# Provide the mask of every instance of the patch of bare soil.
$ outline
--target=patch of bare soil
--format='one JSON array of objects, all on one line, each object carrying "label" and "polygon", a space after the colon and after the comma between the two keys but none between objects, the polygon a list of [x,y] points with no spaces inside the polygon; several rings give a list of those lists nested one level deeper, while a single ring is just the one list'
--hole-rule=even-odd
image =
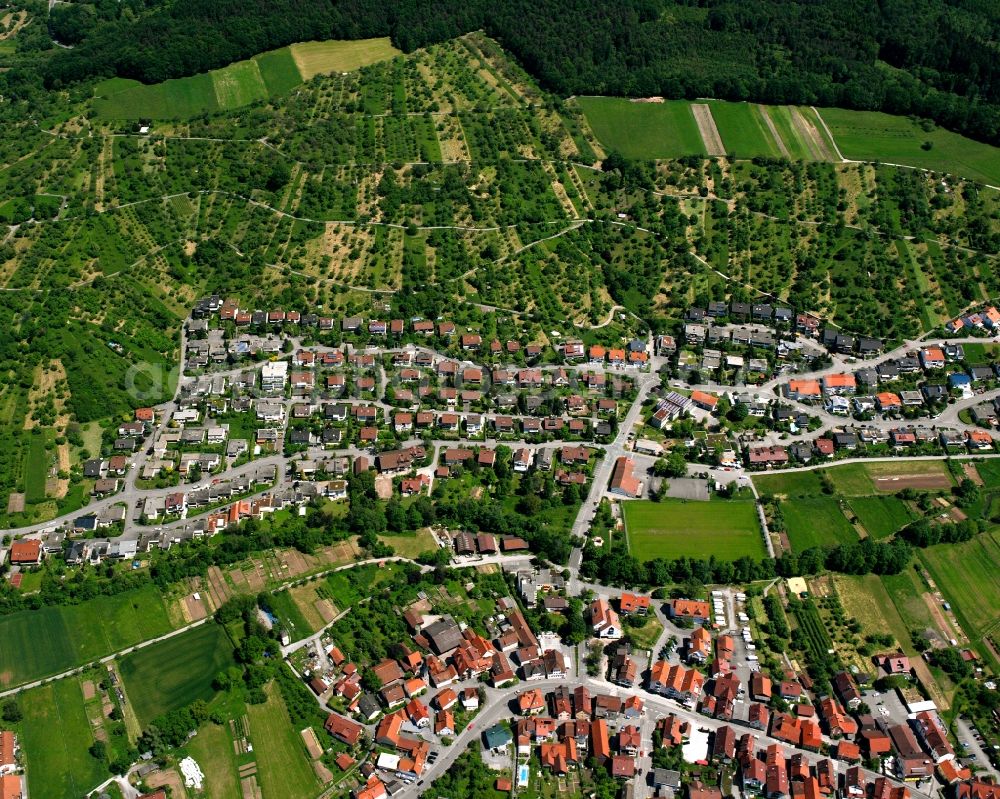
[{"label": "patch of bare soil", "polygon": [[874,482],[877,489],[881,491],[894,491],[906,488],[923,489],[942,489],[951,487],[949,476],[943,474],[927,474],[899,475],[875,478]]},{"label": "patch of bare soil", "polygon": [[164,787],[170,789],[169,794],[175,799],[188,796],[182,777],[177,771],[173,769],[155,771],[145,777],[145,782],[153,789]]},{"label": "patch of bare soil", "polygon": [[965,461],[962,465],[963,472],[966,478],[970,479],[975,484],[981,486],[985,484],[977,469],[975,464],[966,462]]},{"label": "patch of bare soil", "polygon": [[724,155],[725,151],[722,139],[708,105],[695,103],[690,106],[708,155]]}]

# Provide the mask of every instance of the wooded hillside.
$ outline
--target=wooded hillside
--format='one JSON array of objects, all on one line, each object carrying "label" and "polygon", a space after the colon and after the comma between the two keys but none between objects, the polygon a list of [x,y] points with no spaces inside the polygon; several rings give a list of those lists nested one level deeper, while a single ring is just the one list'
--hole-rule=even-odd
[{"label": "wooded hillside", "polygon": [[[74,49],[54,52],[42,68],[48,85],[66,84],[93,76],[121,75],[149,82],[193,74],[299,40],[389,36],[404,52],[480,28],[507,46],[547,88],[559,94],[663,95],[669,97],[713,96],[727,99],[834,106],[921,115],[979,140],[1000,143],[1000,55],[996,41],[1000,15],[997,6],[973,0],[886,0],[878,5],[860,0],[764,0],[750,4],[732,0],[706,0],[700,3],[663,0],[510,0],[499,4],[476,0],[400,0],[391,4],[374,0],[197,0],[95,5],[91,14],[79,11],[80,4],[58,6],[49,26],[60,38],[78,43]],[[24,79],[17,71],[7,81]]]}]

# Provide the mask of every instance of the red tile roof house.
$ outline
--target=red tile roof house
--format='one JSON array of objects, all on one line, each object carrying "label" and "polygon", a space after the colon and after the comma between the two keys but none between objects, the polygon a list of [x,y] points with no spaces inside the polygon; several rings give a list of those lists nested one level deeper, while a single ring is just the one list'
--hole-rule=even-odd
[{"label": "red tile roof house", "polygon": [[644,615],[648,612],[650,605],[650,598],[626,592],[624,592],[620,599],[620,612],[624,615],[629,615],[633,614]]},{"label": "red tile roof house", "polygon": [[9,557],[12,565],[25,565],[36,564],[40,561],[41,553],[41,545],[38,539],[24,540],[16,541],[10,546]]},{"label": "red tile roof house", "polygon": [[14,733],[10,731],[0,731],[0,775],[15,770],[17,765],[15,753],[16,753],[16,741]]},{"label": "red tile roof house", "polygon": [[690,398],[693,404],[704,410],[710,411],[714,411],[718,402],[718,397],[708,393],[696,390],[691,393]]},{"label": "red tile roof house", "polygon": [[823,377],[823,388],[825,393],[833,395],[854,393],[856,389],[856,380],[854,376],[850,374],[831,374]]},{"label": "red tile roof house", "polygon": [[945,367],[946,359],[943,350],[937,347],[929,347],[920,351],[920,358],[924,369],[941,369]]},{"label": "red tile roof house", "polygon": [[787,395],[790,399],[803,400],[818,399],[821,395],[821,391],[819,382],[815,380],[791,380],[788,385]]},{"label": "red tile roof house", "polygon": [[324,725],[325,729],[334,737],[343,742],[351,746],[356,745],[364,731],[364,726],[336,714],[330,714]]},{"label": "red tile roof house", "polygon": [[768,468],[775,465],[782,465],[788,463],[789,457],[786,449],[781,446],[771,446],[769,447],[761,447],[751,448],[748,453],[749,466],[759,468]]},{"label": "red tile roof house", "polygon": [[692,622],[703,623],[707,622],[711,617],[710,607],[708,602],[688,599],[674,599],[668,607],[668,613],[671,618],[678,618],[688,620]]}]

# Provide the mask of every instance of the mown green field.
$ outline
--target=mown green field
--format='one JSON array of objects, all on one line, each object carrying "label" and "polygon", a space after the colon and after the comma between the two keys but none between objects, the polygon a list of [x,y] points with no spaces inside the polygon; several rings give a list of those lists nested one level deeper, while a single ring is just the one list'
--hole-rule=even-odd
[{"label": "mown green field", "polygon": [[101,119],[187,119],[214,111],[235,109],[259,100],[273,99],[282,96],[317,74],[339,71],[350,71],[400,54],[386,38],[355,41],[306,42],[264,53],[210,72],[152,85],[145,85],[133,80],[114,78],[98,84],[95,88],[94,110]]},{"label": "mown green field", "polygon": [[725,560],[733,560],[743,556],[758,558],[766,556],[766,550],[760,530],[755,502],[743,500],[702,502],[665,499],[658,503],[640,500],[622,503],[630,551],[638,560],[648,560],[660,557],[669,559],[684,556],[703,558],[711,556]]},{"label": "mown green field", "polygon": [[875,494],[875,487],[864,464],[856,463],[832,467],[824,471],[831,481],[836,492],[846,496],[866,496]]},{"label": "mown green field", "polygon": [[758,106],[747,103],[737,103],[718,101],[708,102],[727,153],[734,154],[738,158],[748,158],[761,155],[773,157],[779,157],[780,153],[762,117]]},{"label": "mown green field", "polygon": [[829,547],[857,541],[857,536],[853,528],[841,511],[837,500],[829,497],[817,497],[789,500],[781,503],[781,508],[791,549],[797,552],[814,547]]},{"label": "mown green field", "polygon": [[797,133],[792,121],[793,110],[787,106],[766,106],[764,111],[771,119],[792,160],[814,160],[806,144]]},{"label": "mown green field", "polygon": [[[859,160],[874,160],[946,172],[1000,186],[1000,149],[964,137],[936,126],[927,131],[909,118],[880,113],[824,108],[819,111],[829,127],[844,158]],[[932,144],[931,149],[922,149],[925,142]]]},{"label": "mown green field", "polygon": [[759,494],[768,494],[787,497],[805,497],[819,495],[822,491],[822,484],[816,470],[797,472],[776,472],[772,474],[755,474],[751,478]]},{"label": "mown green field", "polygon": [[914,567],[918,562],[916,561],[897,575],[883,575],[881,579],[900,617],[908,630],[924,630],[935,625],[923,596],[928,589],[923,583],[921,576]]},{"label": "mown green field", "polygon": [[[82,691],[76,678],[69,678],[49,683],[26,692],[18,700],[24,716],[20,726],[21,744],[26,756],[29,795],[49,799],[77,799],[85,795],[108,777],[107,770],[102,763],[91,756],[88,750],[94,741],[84,707]],[[5,639],[4,644],[0,649],[9,648]]]},{"label": "mown green field", "polygon": [[145,85],[135,81],[117,78],[98,84],[95,88],[94,108],[98,117],[106,120],[119,119],[185,119],[219,110],[214,84],[211,75],[205,73],[152,85]]},{"label": "mown green field", "polygon": [[860,497],[852,498],[848,504],[870,536],[875,539],[887,538],[912,521],[913,517],[905,504],[895,497],[876,496],[878,497]]},{"label": "mown green field", "polygon": [[262,54],[255,59],[268,95],[272,97],[280,96],[288,93],[302,82],[302,78],[290,48],[282,48],[282,49]]},{"label": "mown green field", "polygon": [[162,598],[153,586],[109,597],[102,596],[79,605],[60,607],[48,607],[35,611],[25,611],[0,618],[0,686],[11,687],[81,665],[169,631],[171,626]]},{"label": "mown green field", "polygon": [[124,681],[127,695],[143,728],[160,715],[186,706],[198,699],[209,700],[213,695],[212,680],[225,668],[232,663],[232,644],[221,626],[210,621],[198,627],[128,655],[120,661],[120,671]]},{"label": "mown green field", "polygon": [[258,770],[257,777],[265,799],[310,799],[318,792],[319,784],[308,759],[299,730],[294,729],[277,687],[272,683],[266,687],[267,702],[260,705],[248,705],[247,710]]},{"label": "mown green field", "polygon": [[212,79],[219,107],[226,110],[240,107],[268,97],[268,92],[255,59],[232,64],[222,69],[211,72]]},{"label": "mown green field", "polygon": [[579,97],[578,101],[594,133],[606,149],[619,151],[628,158],[641,159],[661,159],[704,154],[705,148],[688,101],[669,101],[662,103],[636,103],[623,98],[600,97]]},{"label": "mown green field", "polygon": [[27,503],[36,503],[44,501],[46,494],[46,484],[50,459],[46,447],[47,434],[41,429],[39,434],[30,435],[30,442],[26,452],[24,465],[25,483],[25,499]]}]

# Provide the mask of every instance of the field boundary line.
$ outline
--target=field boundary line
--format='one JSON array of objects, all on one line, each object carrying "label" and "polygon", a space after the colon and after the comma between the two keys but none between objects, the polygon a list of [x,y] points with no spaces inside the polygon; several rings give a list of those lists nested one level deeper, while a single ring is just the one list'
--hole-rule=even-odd
[{"label": "field boundary line", "polygon": [[834,149],[834,153],[841,162],[847,162],[840,150],[835,138],[818,109],[814,106],[809,106],[823,127]]}]

